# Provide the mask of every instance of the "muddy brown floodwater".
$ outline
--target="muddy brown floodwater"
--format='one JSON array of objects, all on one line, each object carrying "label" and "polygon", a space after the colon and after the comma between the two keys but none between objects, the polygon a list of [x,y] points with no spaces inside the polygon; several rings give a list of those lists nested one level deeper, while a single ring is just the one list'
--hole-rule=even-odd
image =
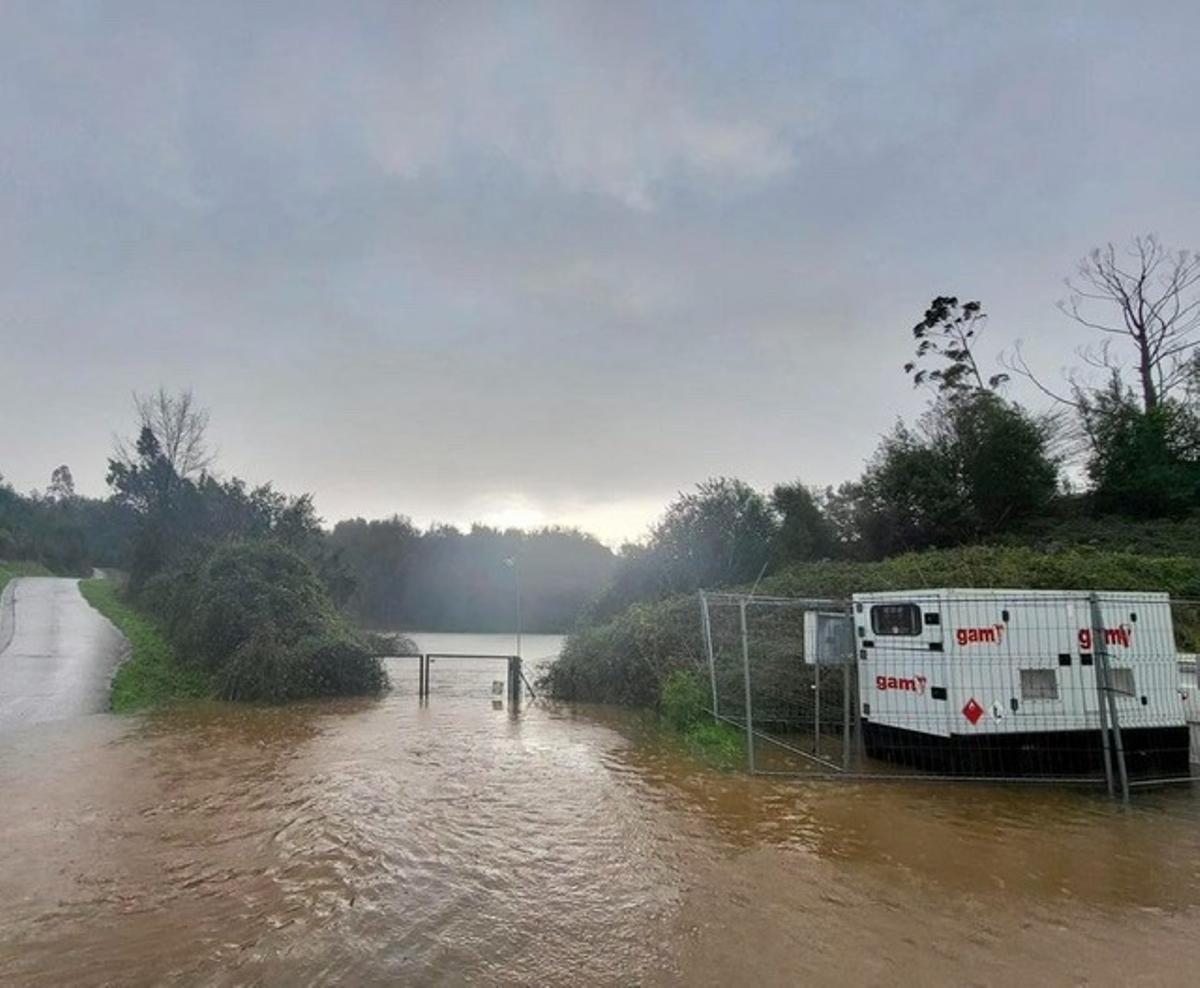
[{"label": "muddy brown floodwater", "polygon": [[530,984],[1193,984],[1200,966],[1200,797],[1187,789],[1140,794],[1127,812],[1088,792],[937,785],[817,785],[716,773],[697,763],[642,716],[621,711],[531,703],[516,717],[469,690],[434,696],[426,708],[406,689],[382,699],[262,709],[207,704],[126,718],[101,715],[7,733],[0,740],[0,981],[6,984]]}]

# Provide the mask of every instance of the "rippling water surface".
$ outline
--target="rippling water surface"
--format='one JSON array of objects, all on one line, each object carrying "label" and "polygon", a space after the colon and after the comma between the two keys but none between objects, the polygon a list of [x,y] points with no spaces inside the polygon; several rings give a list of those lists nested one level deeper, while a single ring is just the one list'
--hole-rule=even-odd
[{"label": "rippling water surface", "polygon": [[637,713],[534,703],[517,714],[492,701],[490,665],[449,670],[426,707],[415,699],[416,675],[397,659],[397,691],[385,698],[261,709],[205,703],[127,719],[100,715],[0,736],[0,982],[28,984],[304,984],[497,984],[1194,983],[1200,960],[1200,798],[1186,790],[1141,795],[1128,812],[1090,793],[935,785],[810,785],[710,772]]}]

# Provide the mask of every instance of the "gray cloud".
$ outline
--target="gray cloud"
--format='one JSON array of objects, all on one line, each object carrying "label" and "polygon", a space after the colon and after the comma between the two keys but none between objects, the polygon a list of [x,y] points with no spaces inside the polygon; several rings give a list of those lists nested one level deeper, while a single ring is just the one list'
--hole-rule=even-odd
[{"label": "gray cloud", "polygon": [[1068,362],[1077,336],[1052,309],[1074,260],[1093,243],[1156,228],[1169,243],[1192,244],[1200,208],[1193,52],[1200,15],[1192,5],[1016,4],[511,4],[6,4],[0,13],[0,335],[0,472],[23,488],[43,483],[58,462],[70,462],[82,487],[100,493],[108,434],[128,423],[130,390],[191,384],[211,406],[223,470],[313,491],[327,517],[405,511],[421,519],[581,520],[613,538],[637,533],[672,492],[713,472],[735,473],[761,485],[796,476],[827,483],[855,474],[880,432],[921,405],[900,375],[909,327],[934,293],[980,296],[993,315],[992,349],[1022,337],[1047,368]]}]

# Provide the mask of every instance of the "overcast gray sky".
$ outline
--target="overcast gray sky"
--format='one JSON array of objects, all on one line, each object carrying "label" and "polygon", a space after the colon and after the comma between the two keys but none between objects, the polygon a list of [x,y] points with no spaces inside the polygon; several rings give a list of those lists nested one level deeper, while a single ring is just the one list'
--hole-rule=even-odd
[{"label": "overcast gray sky", "polygon": [[1154,229],[1172,245],[1200,247],[1200,4],[1191,3],[418,3],[0,2],[0,472],[20,489],[44,487],[54,466],[69,463],[83,492],[100,495],[111,433],[131,428],[131,391],[191,386],[209,407],[222,472],[313,494],[326,519],[406,513],[420,522],[578,523],[611,541],[638,536],[674,492],[712,474],[738,475],[761,487],[797,477],[822,485],[855,476],[884,430],[922,406],[902,375],[911,327],[935,293],[981,298],[992,317],[983,351],[988,358],[1020,337],[1052,377],[1080,339],[1054,309],[1063,278],[1090,245]]}]

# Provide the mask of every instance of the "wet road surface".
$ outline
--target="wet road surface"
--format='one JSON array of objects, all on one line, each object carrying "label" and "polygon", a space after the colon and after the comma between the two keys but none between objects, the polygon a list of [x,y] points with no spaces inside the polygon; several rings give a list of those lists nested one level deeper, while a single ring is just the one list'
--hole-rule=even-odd
[{"label": "wet road surface", "polygon": [[26,725],[100,712],[108,708],[109,680],[124,651],[125,641],[115,628],[84,601],[75,579],[29,577],[12,580],[0,597],[0,732]]}]

